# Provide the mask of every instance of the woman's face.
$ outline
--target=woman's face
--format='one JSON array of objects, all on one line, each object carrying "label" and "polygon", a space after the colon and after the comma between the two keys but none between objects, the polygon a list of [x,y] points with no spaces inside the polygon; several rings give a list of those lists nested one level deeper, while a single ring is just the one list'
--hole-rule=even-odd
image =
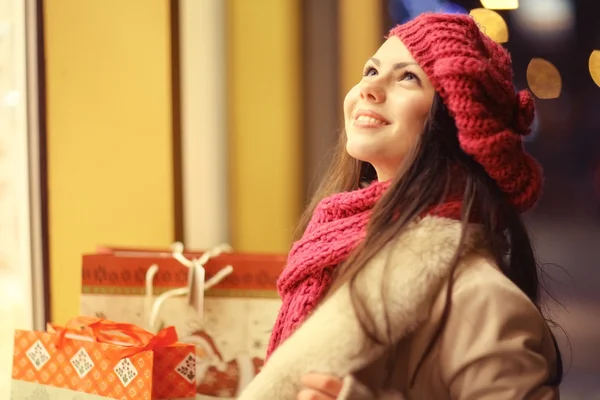
[{"label": "woman's face", "polygon": [[372,164],[377,172],[379,181],[385,181],[393,178],[398,172],[403,161],[416,145],[425,125],[433,100],[435,91],[430,81],[398,37],[390,37],[366,64],[361,81],[347,93],[344,103],[345,127],[347,138],[346,151],[354,158]]}]

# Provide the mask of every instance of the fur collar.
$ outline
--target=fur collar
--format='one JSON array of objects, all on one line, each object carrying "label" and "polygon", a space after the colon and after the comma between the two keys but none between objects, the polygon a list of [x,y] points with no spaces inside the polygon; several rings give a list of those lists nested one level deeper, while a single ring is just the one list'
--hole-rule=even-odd
[{"label": "fur collar", "polygon": [[[454,220],[432,216],[427,216],[413,223],[402,235],[382,249],[360,273],[357,280],[356,289],[362,298],[378,332],[384,332],[386,321],[390,323],[390,344],[395,343],[408,335],[427,319],[434,301],[441,289],[441,285],[448,279],[450,267],[461,233],[461,222]],[[301,386],[300,377],[309,372],[319,372],[342,376],[346,376],[366,366],[383,355],[388,346],[378,345],[365,345],[368,341],[355,315],[347,283],[319,306],[303,325],[276,350],[260,372],[238,399],[245,400],[294,400]],[[469,225],[464,253],[482,245],[479,225]],[[352,390],[346,389],[345,399],[365,399],[369,397],[352,395]]]}]

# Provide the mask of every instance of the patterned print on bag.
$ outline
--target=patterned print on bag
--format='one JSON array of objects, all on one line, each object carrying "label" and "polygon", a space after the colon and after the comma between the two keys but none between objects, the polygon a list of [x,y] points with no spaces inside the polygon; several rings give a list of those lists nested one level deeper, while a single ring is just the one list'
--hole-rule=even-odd
[{"label": "patterned print on bag", "polygon": [[131,362],[129,358],[123,358],[114,368],[114,370],[124,387],[127,387],[138,374],[137,370],[135,368]]},{"label": "patterned print on bag", "polygon": [[50,360],[50,356],[48,352],[41,342],[42,341],[38,340],[32,345],[26,353],[27,356],[34,366],[38,371]]},{"label": "patterned print on bag", "polygon": [[187,337],[182,339],[182,342],[196,344],[196,382],[198,394],[220,398],[227,398],[236,397],[260,371],[264,363],[264,360],[256,357],[252,358],[245,354],[238,355],[234,360],[224,361],[222,355],[212,337],[203,330],[199,330]]},{"label": "patterned print on bag", "polygon": [[46,388],[44,387],[37,387],[31,395],[27,397],[27,400],[50,400],[50,396]]},{"label": "patterned print on bag", "polygon": [[[207,291],[206,296],[229,297],[241,297],[278,298],[276,287],[276,281],[285,263],[286,257],[282,255],[253,255],[231,254],[218,257],[209,261],[206,265],[206,278],[209,279],[227,265],[234,265],[234,272],[214,287]],[[157,262],[157,258],[120,257],[109,254],[93,254],[83,256],[82,279],[82,293],[87,294],[108,294],[141,295],[145,294],[145,283],[146,273],[152,264]],[[160,269],[154,278],[154,292],[157,296],[167,290],[187,286],[188,269],[173,258],[159,258]]]},{"label": "patterned print on bag", "polygon": [[92,359],[85,349],[82,347],[71,359],[70,361],[80,378],[82,378],[93,369],[94,365]]},{"label": "patterned print on bag", "polygon": [[176,371],[187,380],[192,383],[196,381],[196,356],[194,353],[190,353],[176,368]]}]

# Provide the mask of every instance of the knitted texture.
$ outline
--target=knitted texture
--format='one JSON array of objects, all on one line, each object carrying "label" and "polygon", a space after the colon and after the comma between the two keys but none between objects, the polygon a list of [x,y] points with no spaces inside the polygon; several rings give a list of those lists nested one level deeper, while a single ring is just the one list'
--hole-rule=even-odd
[{"label": "knitted texture", "polygon": [[390,31],[390,36],[396,36],[401,40],[424,71],[443,100],[456,123],[459,142],[464,152],[473,157],[497,183],[509,201],[520,213],[533,207],[541,195],[542,185],[542,171],[538,163],[524,151],[521,137],[529,134],[534,115],[534,103],[530,92],[526,90],[515,93],[510,55],[504,48],[482,33],[474,19],[467,15],[426,13],[405,24],[397,26]]},{"label": "knitted texture", "polygon": [[[286,267],[278,281],[278,289],[283,302],[271,335],[267,356],[294,331],[316,307],[331,285],[335,267],[346,260],[351,252],[356,249],[366,236],[366,228],[374,206],[391,184],[387,182],[375,182],[365,188],[349,192],[338,193],[324,199],[317,206],[302,238],[294,244],[289,254]],[[443,203],[430,208],[425,214],[457,219],[461,217],[461,197],[465,182],[457,176],[456,185]]]},{"label": "knitted texture", "polygon": [[369,186],[355,191],[338,193],[324,199],[317,206],[302,238],[293,245],[288,257],[288,263],[278,281],[278,289],[283,301],[268,346],[267,355],[271,354],[278,345],[290,335],[316,306],[330,286],[335,266],[347,259],[351,251],[355,249],[365,237],[366,229],[372,209],[389,185],[389,182],[382,183],[376,182]]}]

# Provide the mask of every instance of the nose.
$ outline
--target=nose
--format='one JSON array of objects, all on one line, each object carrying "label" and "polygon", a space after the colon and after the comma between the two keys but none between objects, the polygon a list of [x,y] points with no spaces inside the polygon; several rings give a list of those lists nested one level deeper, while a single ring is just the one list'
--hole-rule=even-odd
[{"label": "nose", "polygon": [[383,103],[385,100],[385,91],[378,82],[370,81],[372,82],[365,82],[361,83],[360,92],[361,99],[371,102],[376,103]]}]

